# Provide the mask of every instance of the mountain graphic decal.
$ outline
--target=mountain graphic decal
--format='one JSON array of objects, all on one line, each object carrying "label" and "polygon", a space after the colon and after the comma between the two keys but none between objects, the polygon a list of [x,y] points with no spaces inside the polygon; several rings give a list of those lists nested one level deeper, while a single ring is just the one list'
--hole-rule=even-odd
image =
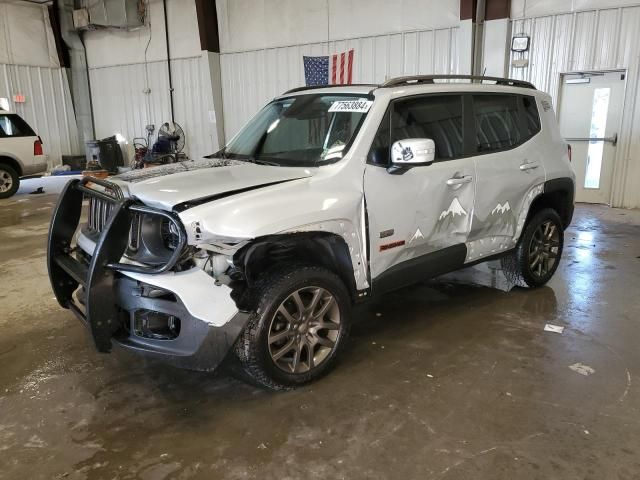
[{"label": "mountain graphic decal", "polygon": [[442,212],[439,217],[439,222],[446,218],[446,217],[450,215],[454,217],[457,215],[467,216],[467,213],[462,206],[459,201],[457,197],[454,197],[448,209]]},{"label": "mountain graphic decal", "polygon": [[514,214],[508,201],[505,201],[503,204],[499,203],[494,207],[488,217],[483,221],[474,216],[473,223],[477,226],[473,229],[478,232],[480,238],[490,236],[514,236],[516,228],[516,219]]},{"label": "mountain graphic decal", "polygon": [[447,209],[441,212],[428,239],[428,243],[435,247],[450,244],[452,239],[459,235],[465,235],[468,230],[470,220],[467,213],[461,204],[458,198],[454,197]]},{"label": "mountain graphic decal", "polygon": [[507,200],[502,206],[499,202],[497,205],[492,211],[491,214],[494,215],[497,213],[499,214],[503,214],[508,211],[511,211],[510,203]]}]

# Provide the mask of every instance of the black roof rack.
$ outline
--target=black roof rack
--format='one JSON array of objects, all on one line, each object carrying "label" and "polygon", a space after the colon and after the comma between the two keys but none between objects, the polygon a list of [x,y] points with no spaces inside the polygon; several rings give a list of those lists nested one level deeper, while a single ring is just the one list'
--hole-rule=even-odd
[{"label": "black roof rack", "polygon": [[484,81],[492,81],[497,85],[518,87],[536,89],[534,85],[526,81],[499,77],[451,74],[453,75],[426,75],[408,76],[393,78],[380,85],[380,88],[406,85],[421,84],[435,84],[434,80],[442,80],[459,79],[470,80],[473,84],[474,82],[481,83]]},{"label": "black roof rack", "polygon": [[283,93],[283,95],[286,94],[303,91],[307,90],[318,89],[330,88],[339,87],[376,87],[379,85],[373,84],[330,84],[328,85],[307,86],[297,87],[289,90]]}]

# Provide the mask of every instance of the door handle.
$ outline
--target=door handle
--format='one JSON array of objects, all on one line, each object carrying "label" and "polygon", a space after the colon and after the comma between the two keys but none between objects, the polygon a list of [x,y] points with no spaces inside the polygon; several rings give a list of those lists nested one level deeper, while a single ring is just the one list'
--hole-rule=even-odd
[{"label": "door handle", "polygon": [[618,141],[618,136],[616,132],[612,137],[581,137],[565,138],[564,140],[568,142],[588,142],[592,143],[599,142],[611,143],[615,147]]},{"label": "door handle", "polygon": [[522,171],[526,171],[532,169],[538,168],[539,167],[539,163],[537,162],[531,162],[529,163],[524,163],[519,166],[519,169]]},{"label": "door handle", "polygon": [[460,185],[472,182],[473,178],[472,176],[464,176],[460,177],[454,177],[447,180],[446,183],[449,186],[453,186]]}]

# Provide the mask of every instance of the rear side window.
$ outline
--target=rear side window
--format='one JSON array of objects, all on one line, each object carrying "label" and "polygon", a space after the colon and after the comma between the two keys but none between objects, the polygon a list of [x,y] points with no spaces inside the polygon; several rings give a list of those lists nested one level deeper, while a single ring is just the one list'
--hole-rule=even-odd
[{"label": "rear side window", "polygon": [[541,129],[540,120],[536,103],[535,98],[530,96],[522,96],[523,108],[526,121],[527,135],[527,139],[532,137],[538,133]]},{"label": "rear side window", "polygon": [[0,137],[26,137],[35,136],[35,134],[28,124],[17,115],[13,114],[7,115],[0,115]]},{"label": "rear side window", "polygon": [[520,128],[518,102],[521,97],[513,95],[488,94],[490,95],[473,95],[474,115],[476,130],[476,140],[477,152],[484,153],[511,148],[525,140]]}]

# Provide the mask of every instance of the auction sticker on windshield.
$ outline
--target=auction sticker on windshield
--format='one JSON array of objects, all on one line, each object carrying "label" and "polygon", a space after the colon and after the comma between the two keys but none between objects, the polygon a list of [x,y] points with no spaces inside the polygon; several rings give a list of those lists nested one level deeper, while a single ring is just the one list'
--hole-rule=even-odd
[{"label": "auction sticker on windshield", "polygon": [[337,101],[333,102],[328,111],[329,112],[353,112],[366,113],[370,108],[373,102],[374,101],[368,100],[361,99],[357,100],[351,100]]}]

